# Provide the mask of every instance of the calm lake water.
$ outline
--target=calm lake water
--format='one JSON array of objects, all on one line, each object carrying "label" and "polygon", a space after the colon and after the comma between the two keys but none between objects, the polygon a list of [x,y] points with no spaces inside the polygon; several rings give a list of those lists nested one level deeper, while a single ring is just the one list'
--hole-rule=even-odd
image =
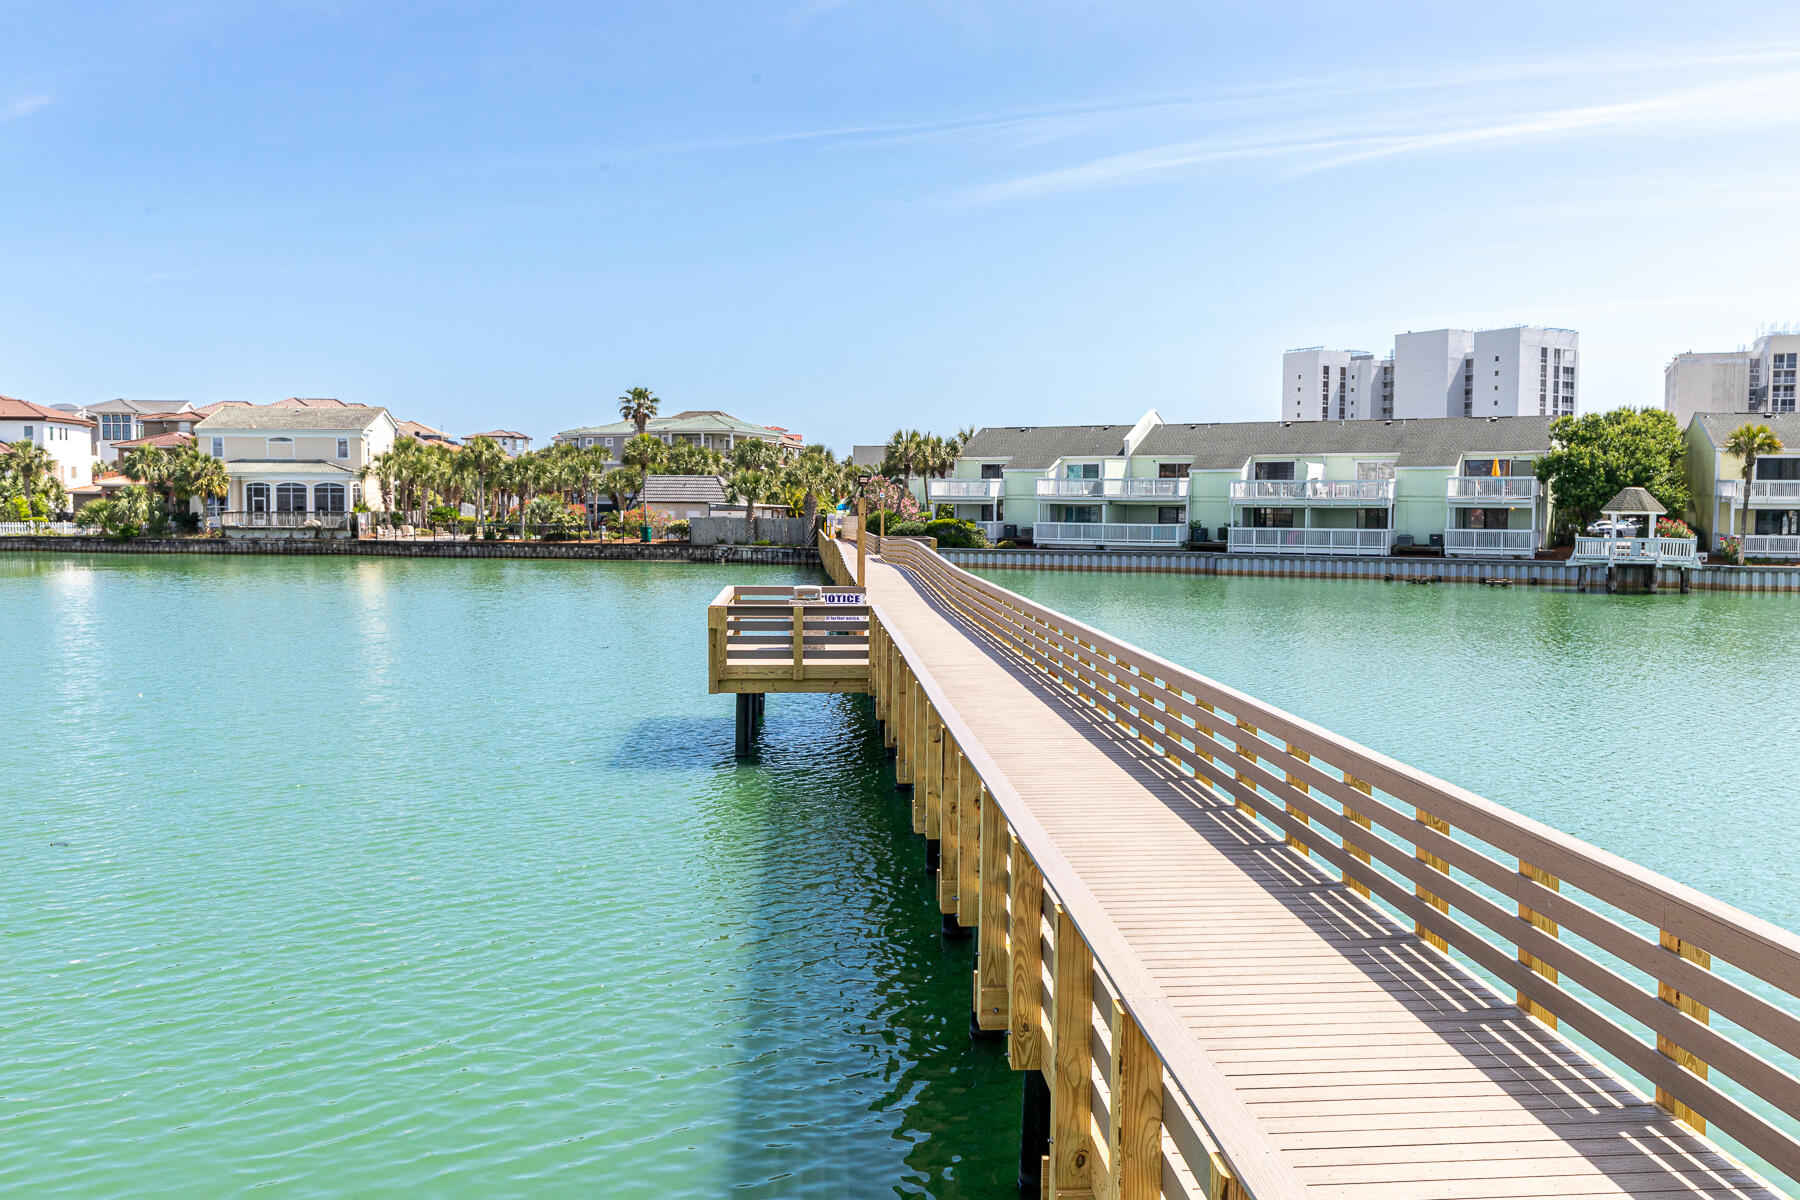
[{"label": "calm lake water", "polygon": [[[0,995],[0,1193],[40,1195],[262,1195],[1007,1196],[1015,1170],[1018,1085],[997,1049],[968,1039],[969,943],[941,939],[921,859],[862,698],[771,697],[759,762],[734,763],[731,700],[705,695],[703,607],[722,585],[814,578],[801,572],[682,565],[307,559],[58,558],[0,555],[0,692],[11,700],[12,749],[0,771],[0,853],[8,864],[0,921],[9,975]],[[1791,927],[1800,923],[1792,822],[1800,765],[1794,713],[1800,597],[1598,597],[1522,589],[990,572],[1007,586]]]},{"label": "calm lake water", "polygon": [[1800,595],[1708,593],[1610,596],[1544,588],[1385,584],[1358,581],[983,571],[986,578],[1426,771],[1785,926],[1800,929],[1800,839],[1794,824],[1800,804]]},{"label": "calm lake water", "polygon": [[998,1049],[968,1039],[970,943],[942,940],[922,861],[861,698],[771,697],[759,764],[734,764],[732,700],[705,694],[704,606],[725,583],[783,583],[799,572],[681,565],[313,559],[39,558],[0,555],[0,693],[9,699],[11,746],[0,772],[6,986],[0,992],[0,1194],[92,1196],[381,1195],[693,1197],[994,1196],[1011,1192],[1019,1087]]}]

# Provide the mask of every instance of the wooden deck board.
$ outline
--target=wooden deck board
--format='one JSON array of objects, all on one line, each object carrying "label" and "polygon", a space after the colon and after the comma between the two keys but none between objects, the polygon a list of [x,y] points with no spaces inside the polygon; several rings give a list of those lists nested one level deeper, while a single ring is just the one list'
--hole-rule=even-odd
[{"label": "wooden deck board", "polygon": [[1101,903],[1188,1026],[1316,1196],[1355,1200],[1443,1200],[1549,1196],[1732,1196],[1772,1200],[1777,1194],[1585,1055],[1344,887],[1318,864],[1285,848],[1279,839],[965,624],[900,571],[875,557],[866,568],[869,599],[905,635],[918,673],[932,678]]}]

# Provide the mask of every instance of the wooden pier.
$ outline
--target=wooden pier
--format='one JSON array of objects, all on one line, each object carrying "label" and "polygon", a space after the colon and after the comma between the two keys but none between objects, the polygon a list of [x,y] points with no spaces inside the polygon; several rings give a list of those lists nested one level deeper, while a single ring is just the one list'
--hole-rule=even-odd
[{"label": "wooden pier", "polygon": [[[1799,1176],[1800,938],[954,568],[924,540],[870,537],[863,547],[824,540],[820,556],[838,584],[865,587],[868,644],[861,667],[917,831],[936,847],[937,901],[948,925],[973,932],[972,1024],[1005,1037],[1011,1064],[1025,1074],[1021,1181],[1047,1197],[1141,1200],[1151,1197],[1384,1200],[1632,1196],[1776,1197]],[[785,684],[806,682],[811,617],[799,612],[767,616],[741,590],[714,605],[714,690],[740,690],[773,674],[731,675],[752,665],[774,671],[776,624],[786,621]],[[856,685],[848,661],[822,670],[817,684]],[[1711,1132],[1760,1159],[1760,1175],[1707,1137]],[[763,648],[733,651],[733,621]]]}]

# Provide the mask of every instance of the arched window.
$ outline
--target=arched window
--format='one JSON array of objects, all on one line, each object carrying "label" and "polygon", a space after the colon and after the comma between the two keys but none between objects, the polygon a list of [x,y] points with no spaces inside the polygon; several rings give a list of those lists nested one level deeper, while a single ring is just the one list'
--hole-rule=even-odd
[{"label": "arched window", "polygon": [[276,486],[276,511],[284,513],[298,513],[306,511],[307,489],[306,485],[298,483],[281,483]]},{"label": "arched window", "polygon": [[294,443],[292,438],[286,437],[269,437],[267,441],[267,456],[271,459],[292,459],[294,455]]},{"label": "arched window", "polygon": [[346,494],[345,485],[338,483],[322,483],[315,486],[313,510],[318,513],[328,513],[341,514],[346,511]]}]

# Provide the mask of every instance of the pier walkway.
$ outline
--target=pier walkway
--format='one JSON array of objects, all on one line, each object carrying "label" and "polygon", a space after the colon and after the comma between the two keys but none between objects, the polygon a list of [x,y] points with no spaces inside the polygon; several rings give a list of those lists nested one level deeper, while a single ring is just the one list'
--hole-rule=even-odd
[{"label": "pier walkway", "polygon": [[[1800,1175],[1800,1083],[1791,1074],[1800,1045],[1800,938],[1101,633],[949,565],[923,540],[870,537],[865,547],[867,682],[920,831],[932,848],[946,925],[978,936],[971,1001],[979,1027],[1005,1033],[1012,1066],[1026,1073],[1025,1159],[1041,1154],[1042,1195],[1065,1197],[1417,1198],[1776,1196],[1784,1194],[1703,1135],[1710,1127],[1773,1179]],[[820,553],[835,583],[856,586],[857,546],[826,540]],[[794,609],[790,679],[802,677],[805,621]],[[840,641],[828,690],[843,688]],[[1596,1046],[1624,1077],[1581,1049]]]}]

